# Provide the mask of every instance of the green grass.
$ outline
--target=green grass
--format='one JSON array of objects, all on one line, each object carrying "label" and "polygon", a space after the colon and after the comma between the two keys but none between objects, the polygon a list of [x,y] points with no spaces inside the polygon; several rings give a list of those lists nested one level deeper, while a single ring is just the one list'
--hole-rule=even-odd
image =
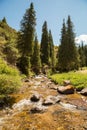
[{"label": "green grass", "polygon": [[62,85],[63,85],[63,81],[66,80],[70,80],[72,85],[73,85],[77,88],[83,88],[87,87],[87,73],[75,72],[69,72],[67,73],[55,74],[49,77],[54,81],[54,82],[59,84]]}]

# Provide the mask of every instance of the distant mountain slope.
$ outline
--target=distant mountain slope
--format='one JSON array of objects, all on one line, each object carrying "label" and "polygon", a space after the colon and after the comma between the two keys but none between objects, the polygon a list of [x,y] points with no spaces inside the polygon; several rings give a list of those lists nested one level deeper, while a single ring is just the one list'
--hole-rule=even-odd
[{"label": "distant mountain slope", "polygon": [[0,45],[2,43],[6,43],[7,41],[12,40],[14,42],[17,36],[17,34],[16,30],[12,29],[7,23],[7,22],[2,20],[1,22],[0,20]]},{"label": "distant mountain slope", "polygon": [[6,19],[4,17],[0,22],[0,57],[4,58],[8,63],[13,64],[14,64],[14,62],[16,59],[18,51],[16,47],[17,39],[18,34],[16,30],[10,27],[7,23]]}]

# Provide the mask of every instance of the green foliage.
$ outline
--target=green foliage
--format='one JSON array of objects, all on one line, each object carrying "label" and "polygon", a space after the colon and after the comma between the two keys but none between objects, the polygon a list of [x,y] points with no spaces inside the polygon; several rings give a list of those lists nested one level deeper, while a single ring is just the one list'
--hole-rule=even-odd
[{"label": "green foliage", "polygon": [[31,69],[30,57],[26,56],[21,56],[23,57],[19,58],[18,65],[19,68],[22,73],[28,76],[30,75],[30,67]]},{"label": "green foliage", "polygon": [[27,9],[21,22],[21,28],[18,39],[18,47],[20,54],[20,56],[18,66],[23,74],[27,75],[28,77],[30,74],[31,63],[32,59],[31,59],[33,54],[34,44],[33,46],[34,40],[35,29],[36,21],[36,15],[34,9],[33,2],[32,4],[31,2],[30,7],[31,8]]},{"label": "green foliage", "polygon": [[49,65],[50,55],[50,49],[49,40],[48,33],[47,22],[45,21],[42,27],[42,32],[41,45],[40,52],[41,50],[41,60],[42,64],[46,64]]},{"label": "green foliage", "polygon": [[36,19],[36,15],[34,9],[33,2],[32,4],[31,2],[30,7],[31,8],[27,9],[21,22],[21,27],[20,34],[18,38],[18,47],[21,54],[22,55],[31,57],[33,53],[33,44],[35,31]]},{"label": "green foliage", "polygon": [[54,81],[54,82],[59,84],[63,85],[63,81],[66,80],[70,80],[72,84],[73,85],[77,88],[83,88],[87,87],[87,74],[78,72],[70,72],[66,73],[63,73],[55,74],[49,77]]},{"label": "green foliage", "polygon": [[[7,23],[7,22],[4,21],[4,19],[2,21],[0,21],[0,38],[3,39],[1,40],[0,43],[7,43],[8,40],[12,40],[13,42],[15,42],[17,38],[17,33],[16,30],[11,28]],[[2,41],[2,40],[4,40]]]},{"label": "green foliage", "polygon": [[6,56],[5,57],[6,61],[10,64],[12,65],[16,65],[17,59],[19,55],[18,52],[18,50],[14,44],[15,43],[13,43],[10,41],[8,41],[8,42],[5,46],[3,51]]},{"label": "green foliage", "polygon": [[53,72],[55,69],[55,63],[54,50],[54,46],[52,34],[50,29],[49,32],[49,41],[50,53],[50,65]]},{"label": "green foliage", "polygon": [[17,36],[17,32],[13,29],[7,24],[6,18],[3,18],[1,22],[0,20],[0,56],[6,60],[9,64],[14,65],[16,64],[16,62],[18,54],[18,49],[16,47]]},{"label": "green foliage", "polygon": [[58,66],[59,71],[68,71],[76,69],[78,69],[79,65],[79,58],[77,49],[75,45],[75,40],[74,42],[75,38],[75,35],[73,30],[73,26],[70,16],[68,16],[67,25],[66,27],[65,22],[66,21],[63,21],[63,25],[61,33],[61,43],[59,47],[58,56],[58,63],[57,68]]},{"label": "green foliage", "polygon": [[37,74],[39,74],[41,69],[41,65],[40,56],[40,51],[38,41],[37,36],[35,37],[34,48],[34,52],[32,58],[32,70]]},{"label": "green foliage", "polygon": [[84,67],[86,63],[86,56],[85,55],[83,43],[81,44],[83,45],[79,46],[78,52],[79,50],[80,60],[80,67]]},{"label": "green foliage", "polygon": [[0,74],[0,94],[8,94],[16,92],[20,86],[21,82],[21,78],[19,76],[15,76],[3,74]]},{"label": "green foliage", "polygon": [[16,91],[17,91],[21,84],[21,78],[19,74],[19,71],[15,68],[7,65],[7,63],[1,59],[0,60],[0,94],[7,94],[12,93]]},{"label": "green foliage", "polygon": [[85,60],[85,64],[87,67],[87,45],[84,46],[84,50]]},{"label": "green foliage", "polygon": [[8,66],[6,62],[1,59],[0,60],[0,74],[5,74],[9,76],[10,75],[15,76],[19,75],[19,71],[14,67]]},{"label": "green foliage", "polygon": [[7,24],[7,23],[5,16],[2,20],[2,22]]}]

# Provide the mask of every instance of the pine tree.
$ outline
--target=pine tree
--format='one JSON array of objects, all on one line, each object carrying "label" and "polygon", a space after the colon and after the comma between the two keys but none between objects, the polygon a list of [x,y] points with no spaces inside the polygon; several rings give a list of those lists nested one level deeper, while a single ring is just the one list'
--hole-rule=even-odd
[{"label": "pine tree", "polygon": [[68,66],[68,70],[78,69],[79,65],[79,57],[77,49],[75,43],[75,34],[73,28],[73,24],[71,20],[70,16],[68,16],[67,25],[67,42],[66,40],[68,47],[67,45],[68,49],[68,52],[67,50],[68,56],[68,58],[67,56],[69,64],[68,64],[67,68]]},{"label": "pine tree", "polygon": [[7,23],[5,16],[2,20],[3,23],[7,24]]},{"label": "pine tree", "polygon": [[[28,62],[32,61],[31,60],[31,58],[33,54],[33,48],[34,44],[33,46],[34,40],[35,31],[36,19],[36,15],[34,9],[33,3],[31,3],[30,6],[30,8],[26,10],[26,12],[21,22],[21,28],[20,33],[18,39],[18,45],[19,51],[21,55],[21,57],[20,57],[18,65],[20,69],[23,73],[28,75],[29,73],[30,68],[27,68],[31,66],[29,64],[31,64],[31,63],[28,64]],[[21,63],[22,65],[22,62],[24,67],[22,67]],[[23,60],[24,60],[25,57],[25,64]]]},{"label": "pine tree", "polygon": [[34,9],[33,3],[31,3],[30,6],[30,8],[26,10],[26,12],[21,22],[21,28],[20,33],[21,33],[19,38],[19,42],[18,46],[20,51],[22,55],[26,56],[30,56],[31,57],[33,53],[33,44],[35,31],[36,19],[36,15]]},{"label": "pine tree", "polygon": [[42,28],[42,32],[41,45],[40,52],[41,50],[41,60],[42,64],[46,64],[49,65],[50,55],[50,51],[49,40],[48,33],[47,22],[45,21]]},{"label": "pine tree", "polygon": [[37,74],[40,72],[41,68],[40,54],[40,45],[39,47],[37,36],[35,37],[34,48],[34,52],[32,58],[32,70]]},{"label": "pine tree", "polygon": [[82,42],[81,46],[79,46],[79,49],[78,49],[80,57],[80,66],[81,68],[85,66],[86,64],[86,59],[84,47]]},{"label": "pine tree", "polygon": [[85,60],[85,64],[87,67],[87,45],[84,46],[84,50]]},{"label": "pine tree", "polygon": [[71,20],[70,16],[68,16],[67,24],[65,26],[65,22],[63,20],[63,25],[61,33],[61,43],[59,47],[58,56],[58,67],[60,71],[69,71],[74,69],[78,69],[79,65],[79,57],[77,49],[75,45],[75,35],[73,29],[73,24]]},{"label": "pine tree", "polygon": [[55,63],[54,52],[54,46],[52,34],[50,29],[49,31],[49,40],[50,52],[50,64],[53,71],[55,67]]},{"label": "pine tree", "polygon": [[61,43],[58,49],[58,63],[57,68],[61,71],[66,71],[67,69],[67,65],[68,61],[67,56],[67,41],[66,43],[67,39],[66,34],[66,29],[65,20],[63,20],[63,26],[61,32],[61,40],[60,41]]}]

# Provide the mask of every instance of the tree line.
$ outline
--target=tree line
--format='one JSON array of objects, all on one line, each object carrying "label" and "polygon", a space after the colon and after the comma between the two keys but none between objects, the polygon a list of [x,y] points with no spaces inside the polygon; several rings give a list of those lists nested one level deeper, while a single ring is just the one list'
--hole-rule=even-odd
[{"label": "tree line", "polygon": [[55,48],[54,44],[51,30],[48,30],[47,23],[47,21],[45,21],[42,27],[42,30],[41,43],[38,42],[38,39],[36,31],[36,12],[35,12],[33,3],[31,3],[29,9],[27,9],[21,21],[21,28],[18,36],[18,40],[17,45],[20,55],[18,59],[17,65],[21,71],[23,73],[29,76],[31,71],[32,71],[37,74],[41,72],[44,72],[45,74],[45,70],[46,68],[51,70],[51,72],[55,72],[53,71],[57,70],[61,72],[67,72],[72,70],[79,69],[79,67],[83,67],[83,66],[87,65],[87,47],[80,46],[76,46],[75,41],[75,36],[73,24],[71,20],[71,18],[69,15],[67,21],[63,20],[63,23],[61,31],[61,35],[60,44],[58,47],[58,51],[57,55],[55,52]]}]

